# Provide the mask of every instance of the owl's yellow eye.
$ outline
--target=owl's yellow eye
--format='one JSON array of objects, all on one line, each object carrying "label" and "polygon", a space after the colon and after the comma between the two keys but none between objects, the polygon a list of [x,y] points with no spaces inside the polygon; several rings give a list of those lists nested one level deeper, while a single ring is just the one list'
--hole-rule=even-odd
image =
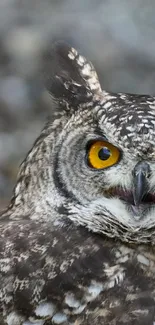
[{"label": "owl's yellow eye", "polygon": [[88,154],[88,159],[91,166],[92,167],[96,169],[101,169],[109,167],[117,163],[119,159],[120,155],[120,152],[118,148],[109,143],[105,141],[96,141],[90,146]]}]

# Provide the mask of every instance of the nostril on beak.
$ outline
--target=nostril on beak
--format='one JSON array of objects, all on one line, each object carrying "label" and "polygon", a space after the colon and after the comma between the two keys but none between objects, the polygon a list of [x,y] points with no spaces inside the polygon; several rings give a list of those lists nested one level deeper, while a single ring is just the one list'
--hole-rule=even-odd
[{"label": "nostril on beak", "polygon": [[134,168],[133,173],[134,178],[137,174],[142,173],[144,175],[145,175],[146,178],[149,178],[151,175],[151,170],[150,165],[146,162],[142,162],[144,161],[137,163]]},{"label": "nostril on beak", "polygon": [[133,171],[133,192],[134,204],[137,206],[142,202],[143,198],[147,192],[148,192],[149,188],[148,180],[151,174],[151,169],[149,164],[145,162],[141,162],[137,163]]}]

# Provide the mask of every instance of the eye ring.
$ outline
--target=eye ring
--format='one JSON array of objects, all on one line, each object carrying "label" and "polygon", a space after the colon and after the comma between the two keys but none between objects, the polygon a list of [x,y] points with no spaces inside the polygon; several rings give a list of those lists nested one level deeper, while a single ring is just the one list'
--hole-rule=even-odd
[{"label": "eye ring", "polygon": [[97,139],[97,140],[90,142],[87,151],[87,162],[88,166],[94,169],[99,170],[111,167],[116,164],[117,164],[121,157],[121,153],[120,149],[115,146],[109,142],[105,140]]}]

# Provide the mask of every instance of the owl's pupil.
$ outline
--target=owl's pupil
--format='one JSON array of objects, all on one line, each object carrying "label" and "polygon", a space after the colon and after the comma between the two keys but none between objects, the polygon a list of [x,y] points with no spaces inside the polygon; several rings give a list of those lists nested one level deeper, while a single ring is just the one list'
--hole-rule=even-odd
[{"label": "owl's pupil", "polygon": [[110,150],[106,147],[104,147],[100,149],[98,153],[98,157],[102,160],[107,160],[110,156],[111,155]]}]

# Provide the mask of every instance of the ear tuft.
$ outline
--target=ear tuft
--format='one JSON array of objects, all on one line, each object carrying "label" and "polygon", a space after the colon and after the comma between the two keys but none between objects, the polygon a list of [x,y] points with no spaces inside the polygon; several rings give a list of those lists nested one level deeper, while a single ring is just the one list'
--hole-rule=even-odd
[{"label": "ear tuft", "polygon": [[79,55],[77,51],[73,48],[63,42],[57,42],[53,47],[51,52],[46,59],[45,78],[45,85],[47,89],[54,99],[67,107],[71,107],[75,108],[82,104],[89,102],[93,99],[94,95],[101,94],[101,89],[96,72],[92,64],[86,60],[83,56]]}]

